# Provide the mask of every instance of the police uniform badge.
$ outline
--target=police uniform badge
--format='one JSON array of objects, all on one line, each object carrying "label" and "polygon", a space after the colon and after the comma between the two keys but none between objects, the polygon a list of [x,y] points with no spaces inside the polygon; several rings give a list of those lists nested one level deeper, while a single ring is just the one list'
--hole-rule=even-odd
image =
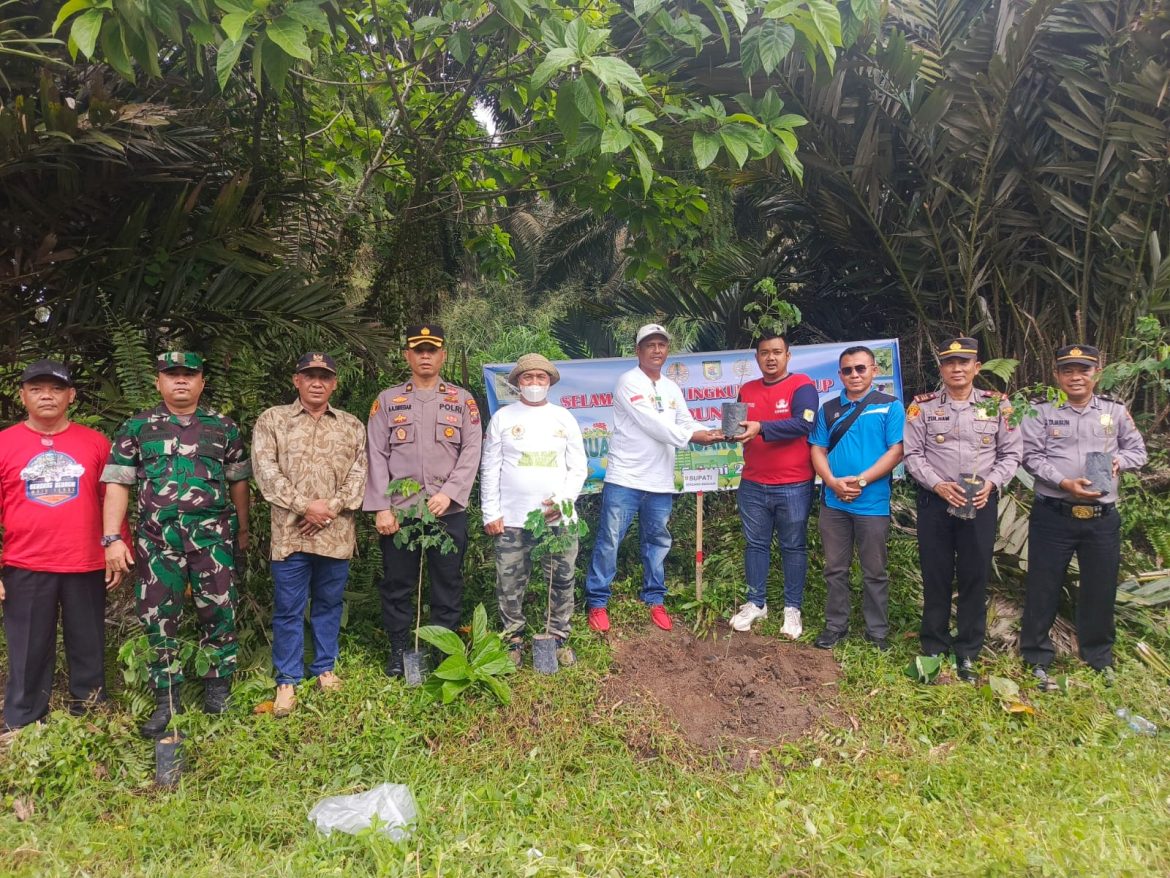
[{"label": "police uniform badge", "polygon": [[408,418],[404,415],[399,415],[393,418],[393,423],[397,424],[401,424],[407,422]]},{"label": "police uniform badge", "polygon": [[906,415],[908,420],[913,420],[921,415],[921,409],[919,405],[913,402],[906,410]]},{"label": "police uniform badge", "polygon": [[380,407],[380,403],[376,398],[371,406],[370,413],[370,418],[374,415],[379,411]]},{"label": "police uniform badge", "polygon": [[454,415],[446,415],[445,418],[446,421],[451,424],[455,424],[459,422],[459,418]]},{"label": "police uniform badge", "polygon": [[405,396],[400,395],[393,398],[392,402],[399,404],[407,402],[408,398]]},{"label": "police uniform badge", "polygon": [[455,430],[451,427],[446,427],[444,430],[444,436],[447,438],[452,438],[455,434]]},{"label": "police uniform badge", "polygon": [[405,440],[406,436],[406,430],[400,427],[396,432],[396,438],[401,441],[401,440]]}]

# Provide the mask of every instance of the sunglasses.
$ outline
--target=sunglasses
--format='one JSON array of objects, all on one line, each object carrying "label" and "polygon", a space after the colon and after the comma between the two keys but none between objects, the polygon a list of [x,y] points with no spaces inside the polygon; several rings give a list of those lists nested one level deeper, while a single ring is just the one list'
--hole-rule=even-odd
[{"label": "sunglasses", "polygon": [[855,366],[845,366],[840,368],[840,371],[843,376],[849,376],[854,374],[863,375],[869,371],[869,365],[857,365]]}]

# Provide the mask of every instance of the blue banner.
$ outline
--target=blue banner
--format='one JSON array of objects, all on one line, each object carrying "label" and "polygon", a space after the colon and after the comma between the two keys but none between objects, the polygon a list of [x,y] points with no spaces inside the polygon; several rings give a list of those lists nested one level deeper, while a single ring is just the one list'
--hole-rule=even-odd
[{"label": "blue banner", "polygon": [[[607,463],[609,440],[613,427],[612,393],[620,374],[637,365],[635,358],[558,361],[561,379],[552,389],[549,399],[571,411],[580,423],[590,468],[584,492],[599,492]],[[752,350],[702,353],[671,353],[663,372],[681,387],[693,417],[709,429],[720,427],[723,402],[735,402],[741,384],[761,376]],[[838,395],[842,389],[838,374],[839,355],[847,348],[861,343],[874,351],[877,363],[876,389],[902,399],[902,383],[898,339],[794,346],[788,371],[806,374],[813,380],[822,402]],[[737,489],[742,468],[742,446],[728,441],[707,447],[692,445],[676,454],[675,486],[681,492]],[[484,377],[490,414],[517,400],[517,393],[506,381],[513,364],[485,364]]]}]

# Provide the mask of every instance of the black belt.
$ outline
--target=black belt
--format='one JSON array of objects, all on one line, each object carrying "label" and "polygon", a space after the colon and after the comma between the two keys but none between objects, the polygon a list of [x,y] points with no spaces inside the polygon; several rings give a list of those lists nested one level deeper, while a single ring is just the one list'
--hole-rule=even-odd
[{"label": "black belt", "polygon": [[1080,519],[1091,519],[1105,516],[1115,508],[1115,504],[1109,503],[1075,503],[1055,498],[1037,495],[1037,499],[1043,504],[1052,508],[1065,516]]}]

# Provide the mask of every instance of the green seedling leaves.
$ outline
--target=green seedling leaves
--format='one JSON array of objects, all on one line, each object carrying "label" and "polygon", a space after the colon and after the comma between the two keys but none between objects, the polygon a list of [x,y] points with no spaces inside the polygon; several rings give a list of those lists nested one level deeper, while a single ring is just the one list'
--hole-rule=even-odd
[{"label": "green seedling leaves", "polygon": [[418,637],[443,651],[447,656],[423,686],[423,692],[431,700],[449,704],[465,691],[474,690],[486,691],[503,704],[510,704],[511,690],[502,677],[515,672],[515,668],[499,634],[488,630],[486,609],[480,603],[474,611],[471,629],[472,643],[466,646],[457,633],[438,626],[425,626],[418,629]]},{"label": "green seedling leaves", "polygon": [[944,660],[943,656],[917,656],[903,672],[914,681],[922,683],[932,683],[939,677]]}]

